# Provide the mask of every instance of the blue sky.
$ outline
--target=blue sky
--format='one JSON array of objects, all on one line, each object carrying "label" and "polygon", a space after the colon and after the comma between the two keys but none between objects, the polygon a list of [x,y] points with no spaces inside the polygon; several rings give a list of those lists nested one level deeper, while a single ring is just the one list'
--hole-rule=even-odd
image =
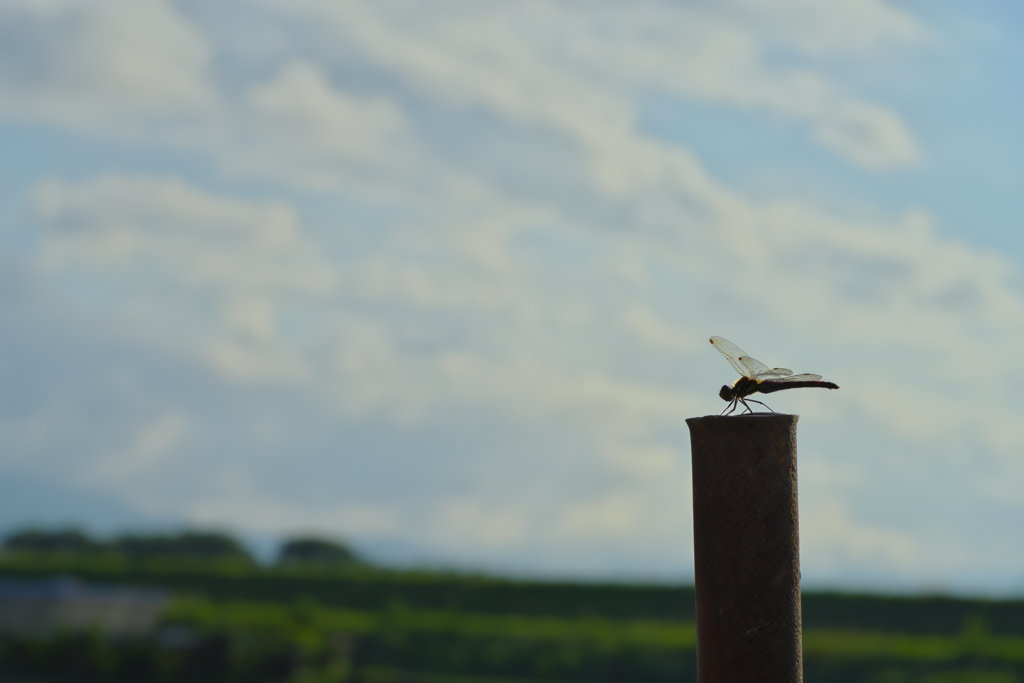
[{"label": "blue sky", "polygon": [[1015,594],[1024,589],[1024,496],[1021,339],[1024,335],[1022,152],[1016,5],[868,1],[564,3],[258,1],[254,2],[5,0],[0,7],[0,526],[76,523],[98,532],[193,525],[229,529],[257,542],[310,531],[346,539],[380,557],[539,575],[685,579],[692,575],[688,417],[719,412],[718,387],[735,376],[706,338],[723,334],[767,363],[827,375],[842,390],[772,395],[773,408],[799,414],[803,577],[807,586]]}]

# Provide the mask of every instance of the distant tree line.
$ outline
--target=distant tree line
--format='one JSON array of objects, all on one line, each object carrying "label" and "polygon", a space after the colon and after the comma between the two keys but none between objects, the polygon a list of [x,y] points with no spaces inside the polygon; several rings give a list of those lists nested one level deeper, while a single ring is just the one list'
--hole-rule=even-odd
[{"label": "distant tree line", "polygon": [[[76,555],[117,555],[135,559],[176,558],[202,560],[226,560],[256,565],[256,559],[243,543],[225,532],[188,530],[172,533],[158,534],[126,533],[106,539],[97,538],[77,528],[47,529],[33,527],[16,530],[6,536],[1,547],[4,552],[12,552]],[[315,536],[299,536],[286,539],[279,548],[274,562],[280,566],[317,566],[332,567],[367,564],[362,558],[343,542]]]}]

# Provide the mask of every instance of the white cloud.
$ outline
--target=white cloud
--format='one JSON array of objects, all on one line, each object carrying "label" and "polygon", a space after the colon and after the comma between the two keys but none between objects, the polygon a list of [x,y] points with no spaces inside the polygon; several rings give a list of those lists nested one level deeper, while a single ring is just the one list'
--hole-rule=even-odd
[{"label": "white cloud", "polygon": [[[836,13],[815,11],[802,1],[770,9],[751,2],[723,6],[645,5],[624,13],[611,6],[574,7],[533,2],[497,7],[436,6],[432,12],[415,12],[400,3],[265,2],[273,11],[294,16],[302,30],[344,46],[344,62],[323,53],[321,63],[293,57],[272,69],[245,69],[242,81],[215,93],[217,69],[237,56],[229,51],[220,57],[210,45],[225,31],[198,12],[186,18],[167,2],[52,5],[48,11],[8,7],[12,26],[22,26],[5,79],[0,75],[9,114],[93,127],[105,135],[129,133],[152,144],[186,147],[212,157],[228,172],[254,174],[327,191],[363,182],[362,192],[395,191],[380,174],[406,183],[405,193],[416,191],[425,167],[445,163],[419,149],[406,121],[425,105],[442,115],[481,113],[516,127],[538,127],[566,137],[587,163],[608,167],[617,161],[601,157],[622,147],[616,140],[636,140],[637,94],[662,92],[724,106],[778,114],[805,124],[810,138],[855,164],[881,169],[916,163],[920,155],[912,133],[894,111],[851,92],[808,61],[791,67],[773,63],[769,53],[780,45],[816,55],[828,44],[856,54],[885,45],[915,44],[925,32],[909,14],[883,3],[844,3]],[[369,89],[363,72],[385,77],[389,87]],[[431,147],[431,129],[417,130],[425,149]],[[400,167],[411,165],[421,172],[404,174]],[[389,167],[380,157],[399,155]],[[824,38],[839,32],[845,40]]]},{"label": "white cloud", "polygon": [[857,519],[840,499],[827,503],[820,503],[808,514],[804,515],[800,526],[803,554],[810,557],[810,562],[804,563],[816,572],[835,575],[841,573],[843,563],[854,563],[860,566],[884,567],[891,571],[906,573],[919,568],[919,562],[926,553],[926,548],[911,532],[882,525],[871,525]]},{"label": "white cloud", "polygon": [[137,116],[169,117],[209,106],[212,95],[207,82],[210,49],[202,35],[179,14],[172,3],[162,0],[142,3],[122,0],[106,0],[87,4],[74,2],[6,3],[0,8],[3,39],[0,43],[0,114],[25,120],[41,119],[83,128],[97,128],[108,131],[134,129]]},{"label": "white cloud", "polygon": [[320,66],[304,61],[294,61],[284,64],[265,81],[256,82],[237,99],[226,100],[217,128],[201,124],[194,128],[195,138],[189,143],[201,151],[214,151],[220,162],[233,173],[263,177],[321,191],[342,189],[368,197],[408,174],[401,166],[411,165],[418,170],[421,163],[415,140],[407,128],[406,116],[396,103],[383,97],[348,91],[332,82]]},{"label": "white cloud", "polygon": [[860,165],[872,169],[883,169],[908,165],[919,161],[919,154],[910,132],[896,115],[879,107],[857,102],[845,102],[832,115],[824,117],[815,127],[814,136],[823,146]]},{"label": "white cloud", "polygon": [[[779,43],[820,52],[823,33],[835,33],[841,24],[847,46],[861,50],[887,42],[914,44],[925,33],[908,14],[878,2],[862,9],[846,2],[843,13],[807,11],[806,3],[791,3],[785,9],[790,21],[763,22],[772,11],[754,4],[716,11],[712,6],[650,5],[632,8],[628,14],[596,5],[583,14],[576,7],[524,2],[515,10],[478,8],[473,12],[434,11],[407,20],[374,4],[307,2],[301,9],[323,18],[347,42],[358,46],[368,63],[391,72],[455,108],[482,106],[498,117],[558,130],[584,146],[583,152],[597,163],[609,140],[634,136],[636,92],[662,91],[697,100],[776,113],[807,123],[812,138],[852,162],[876,169],[915,163],[919,155],[912,135],[895,112],[851,94],[821,71],[808,66],[775,66],[766,53]],[[519,23],[530,25],[530,50],[524,50]]]},{"label": "white cloud", "polygon": [[763,0],[735,0],[721,4],[725,12],[758,29],[765,39],[791,49],[819,56],[854,54],[870,56],[882,49],[905,45],[913,46],[930,39],[930,30],[911,12],[888,0],[845,0],[824,5],[813,0],[784,0],[780,2]]},{"label": "white cloud", "polygon": [[228,339],[213,339],[203,346],[201,354],[211,367],[225,377],[238,382],[256,382],[287,383],[304,382],[310,378],[311,369],[305,359],[295,354],[271,345],[260,345]]},{"label": "white cloud", "polygon": [[617,492],[599,499],[577,503],[567,507],[559,519],[554,522],[554,534],[575,541],[607,541],[613,538],[620,538],[632,535],[643,526],[647,506],[642,499],[627,495],[623,492]]},{"label": "white cloud", "polygon": [[140,427],[129,446],[99,458],[88,474],[95,484],[99,484],[106,488],[118,489],[135,484],[139,478],[159,476],[159,471],[166,469],[176,449],[181,448],[181,441],[187,437],[190,421],[185,415],[175,412],[169,412],[152,419]]},{"label": "white cloud", "polygon": [[[42,258],[56,267],[69,266],[104,268],[114,264],[135,264],[140,261],[161,262],[163,267],[175,270],[182,284],[205,285],[228,282],[239,285],[224,273],[247,277],[246,285],[259,286],[261,277],[267,286],[322,287],[328,283],[313,281],[305,270],[278,266],[289,250],[308,250],[297,233],[294,213],[282,203],[265,202],[251,203],[221,197],[174,178],[114,175],[98,177],[77,185],[54,180],[39,185],[30,201],[34,218],[46,231]],[[231,257],[241,254],[263,258],[269,261],[262,267],[248,267],[232,271]]]},{"label": "white cloud", "polygon": [[418,529],[437,546],[462,550],[468,547],[487,548],[504,548],[521,546],[527,540],[531,530],[527,522],[528,513],[518,504],[511,507],[497,505],[493,502],[463,498],[445,502],[440,505],[431,519],[426,520],[425,528]]},{"label": "white cloud", "polygon": [[31,199],[31,215],[42,230],[38,256],[43,271],[63,283],[64,293],[70,300],[115,311],[114,316],[132,320],[132,326],[144,335],[159,335],[167,345],[195,353],[224,375],[242,381],[300,381],[308,376],[308,369],[295,350],[282,344],[278,319],[296,297],[322,297],[334,288],[337,275],[299,228],[292,210],[280,203],[246,201],[223,198],[173,178],[106,176],[75,185],[50,180],[37,188]]},{"label": "white cloud", "polygon": [[316,295],[333,287],[333,272],[298,231],[293,211],[281,203],[229,200],[173,178],[118,176],[105,176],[76,185],[53,181],[39,185],[31,200],[35,220],[45,231],[39,257],[52,269],[87,270],[100,278],[112,267],[130,271],[145,266],[144,273],[176,289],[195,288],[221,293],[288,292]]},{"label": "white cloud", "polygon": [[391,103],[381,100],[357,99],[330,86],[324,75],[315,65],[298,62],[284,65],[270,82],[255,86],[247,95],[248,104],[260,117],[266,117],[268,130],[277,130],[280,144],[308,146],[307,155],[319,148],[331,155],[346,156],[380,152],[382,140],[400,136],[404,131],[403,114]]},{"label": "white cloud", "polygon": [[[758,3],[573,7],[549,3],[441,5],[428,10],[396,3],[263,3],[290,20],[265,27],[295,52],[238,52],[199,12],[186,21],[166,4],[95,9],[50,3],[49,14],[19,5],[31,49],[63,38],[59,11],[74,14],[67,50],[54,52],[51,74],[39,64],[43,50],[23,50],[37,86],[0,76],[17,112],[119,135],[100,113],[130,118],[129,133],[160,131],[135,149],[141,154],[170,148],[190,161],[172,172],[192,179],[119,173],[39,184],[29,201],[35,240],[26,250],[33,275],[75,325],[105,327],[140,359],[125,369],[91,346],[74,366],[116,367],[123,388],[102,395],[126,411],[124,428],[81,449],[82,461],[137,467],[139,504],[203,521],[278,530],[334,525],[362,534],[418,533],[461,555],[547,551],[554,564],[607,555],[609,539],[642,557],[664,557],[664,537],[685,537],[687,495],[684,416],[718,410],[717,389],[732,373],[705,343],[711,333],[725,333],[767,362],[827,373],[844,388],[823,396],[778,397],[839,430],[861,419],[883,444],[925,444],[948,469],[958,467],[956,444],[977,443],[1004,473],[1023,436],[1010,409],[1020,378],[1004,359],[1015,358],[1024,319],[1015,263],[952,239],[933,223],[926,207],[858,217],[816,205],[812,196],[755,200],[716,176],[693,151],[652,138],[637,127],[644,99],[652,93],[796,121],[810,139],[870,171],[905,166],[925,158],[908,124],[889,106],[857,92],[812,56],[864,60],[871,51],[917,44],[924,32],[908,13],[881,2],[840,4],[832,14],[793,0],[773,9]],[[911,520],[865,521],[848,502],[871,471],[855,458],[811,478],[836,490],[838,502],[810,507],[811,565],[838,571],[846,559],[910,571],[925,558]],[[88,395],[104,382],[89,376],[72,402],[35,406],[16,437],[45,467],[62,457],[46,429],[55,424],[74,436],[89,430]],[[140,37],[113,47],[125,25],[99,25],[116,8],[130,18],[141,12]],[[135,68],[106,62],[151,38],[157,48]],[[93,80],[70,83],[77,49]],[[147,476],[186,452],[166,480]],[[95,97],[81,117],[74,104]],[[256,190],[276,200],[247,200]]]}]

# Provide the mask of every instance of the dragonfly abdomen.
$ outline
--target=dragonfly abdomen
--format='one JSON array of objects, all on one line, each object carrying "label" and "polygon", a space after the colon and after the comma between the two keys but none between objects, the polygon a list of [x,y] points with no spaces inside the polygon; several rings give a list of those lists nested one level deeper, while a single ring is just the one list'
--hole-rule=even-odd
[{"label": "dragonfly abdomen", "polygon": [[767,394],[782,390],[797,388],[815,388],[838,389],[839,387],[835,383],[823,381],[778,382],[770,380],[764,380],[757,383],[756,389],[749,393],[758,392]]}]

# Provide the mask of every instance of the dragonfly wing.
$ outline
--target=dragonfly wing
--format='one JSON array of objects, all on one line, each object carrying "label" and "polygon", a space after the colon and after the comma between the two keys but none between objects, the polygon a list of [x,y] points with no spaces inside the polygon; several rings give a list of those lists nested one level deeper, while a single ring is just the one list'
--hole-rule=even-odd
[{"label": "dragonfly wing", "polygon": [[[780,368],[772,369],[768,368],[765,364],[750,356],[744,355],[739,358],[740,363],[748,368],[751,373],[749,376],[756,378],[774,375],[776,370],[785,370]],[[790,371],[783,374],[792,374]]]},{"label": "dragonfly wing", "polygon": [[774,377],[770,378],[770,381],[775,382],[787,383],[792,382],[799,382],[818,381],[822,379],[822,376],[818,374],[806,373],[786,376],[782,377]]},{"label": "dragonfly wing", "polygon": [[747,362],[750,358],[744,351],[734,344],[722,337],[716,336],[712,336],[709,341],[729,362],[732,366],[740,375],[752,378],[755,376],[755,369],[750,367]]},{"label": "dragonfly wing", "polygon": [[[786,368],[766,368],[757,372],[755,378],[760,379],[775,379],[793,375],[793,370]],[[748,357],[744,359],[751,365],[757,364],[759,367],[764,365],[753,359]]]}]

